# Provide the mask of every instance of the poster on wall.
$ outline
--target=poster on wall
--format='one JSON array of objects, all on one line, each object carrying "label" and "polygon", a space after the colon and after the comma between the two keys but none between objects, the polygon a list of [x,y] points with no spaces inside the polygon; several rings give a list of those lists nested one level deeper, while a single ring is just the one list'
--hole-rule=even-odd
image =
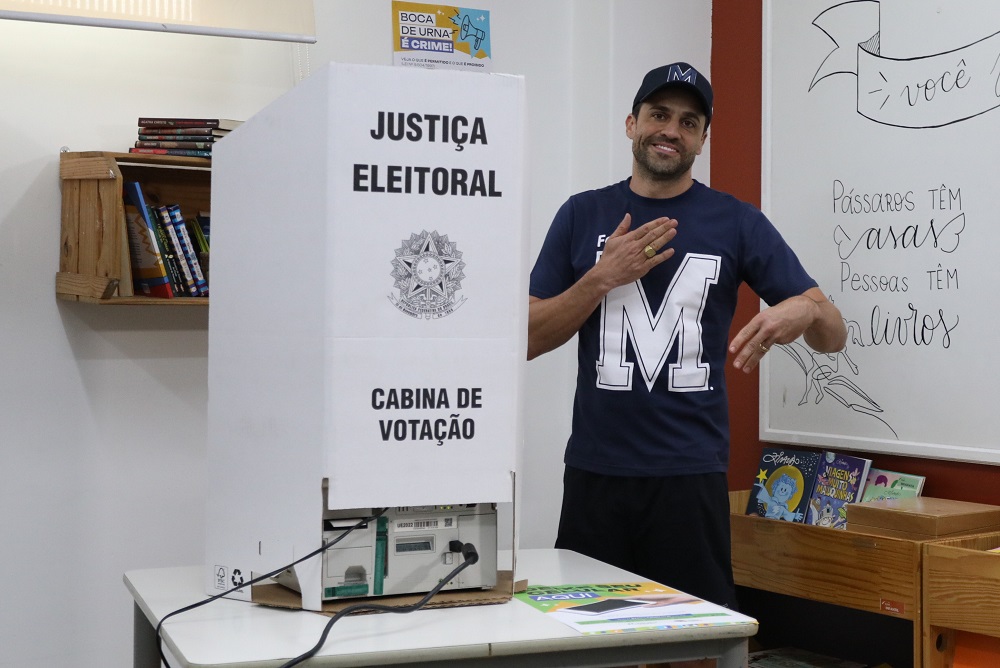
[{"label": "poster on wall", "polygon": [[399,66],[421,67],[431,69],[457,69],[471,71],[491,72],[492,66],[490,11],[440,4],[428,4],[393,0],[392,4],[393,26],[393,64]]}]

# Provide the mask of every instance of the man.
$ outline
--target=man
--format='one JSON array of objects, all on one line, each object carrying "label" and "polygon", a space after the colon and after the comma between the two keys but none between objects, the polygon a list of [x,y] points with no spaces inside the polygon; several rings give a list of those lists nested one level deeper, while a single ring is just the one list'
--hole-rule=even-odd
[{"label": "man", "polygon": [[[528,358],[546,353],[579,333],[578,372],[572,431],[565,454],[564,495],[556,547],[575,550],[719,604],[736,606],[730,554],[727,471],[729,434],[724,368],[728,349],[736,368],[750,373],[772,346],[802,337],[817,351],[832,352],[842,349],[847,338],[843,320],[766,217],[754,207],[693,180],[691,169],[704,144],[712,114],[713,91],[707,79],[685,62],[650,70],[637,93],[625,126],[634,154],[631,179],[573,196],[558,210],[530,277]],[[740,285],[744,280],[769,304],[726,345]]]}]

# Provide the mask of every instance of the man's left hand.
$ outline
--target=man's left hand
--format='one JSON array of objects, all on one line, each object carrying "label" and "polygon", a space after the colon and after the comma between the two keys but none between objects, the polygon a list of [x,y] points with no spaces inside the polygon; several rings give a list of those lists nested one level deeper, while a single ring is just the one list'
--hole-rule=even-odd
[{"label": "man's left hand", "polygon": [[[822,348],[842,349],[846,336],[846,331],[839,313],[818,289],[814,288],[806,293],[789,298],[759,313],[735,336],[728,351],[736,356],[733,363],[734,367],[748,373],[754,369],[773,345],[791,343],[817,324],[825,330],[829,329],[831,339],[840,343],[833,345],[823,345]],[[821,336],[826,339],[827,331],[822,331]],[[826,310],[833,311],[827,315]],[[822,350],[829,353],[833,350]]]}]

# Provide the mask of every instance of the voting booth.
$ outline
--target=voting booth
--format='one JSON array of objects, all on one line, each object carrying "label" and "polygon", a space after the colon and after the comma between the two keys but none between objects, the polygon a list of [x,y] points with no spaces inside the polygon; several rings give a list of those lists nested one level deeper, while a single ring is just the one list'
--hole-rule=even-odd
[{"label": "voting booth", "polygon": [[[423,69],[330,64],[269,105],[216,145],[213,151],[211,306],[209,326],[208,481],[206,591],[214,595],[320,548],[325,517],[337,509],[396,507],[441,509],[513,503],[517,452],[522,440],[522,404],[527,330],[527,240],[524,186],[524,85],[521,77]],[[296,567],[304,608],[320,610],[320,556]],[[250,598],[249,586],[233,597]]]}]

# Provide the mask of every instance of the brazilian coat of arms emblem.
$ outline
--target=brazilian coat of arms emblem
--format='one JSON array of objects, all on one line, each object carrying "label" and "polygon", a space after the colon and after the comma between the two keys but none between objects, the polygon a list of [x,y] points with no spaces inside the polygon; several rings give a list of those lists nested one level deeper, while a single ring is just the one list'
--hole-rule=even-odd
[{"label": "brazilian coat of arms emblem", "polygon": [[449,241],[448,236],[432,232],[423,231],[419,234],[411,233],[410,238],[402,241],[402,245],[395,250],[391,274],[397,294],[389,294],[389,299],[402,312],[414,318],[433,319],[444,317],[452,313],[463,304],[467,298],[457,296],[464,274],[465,263],[454,242]]}]

